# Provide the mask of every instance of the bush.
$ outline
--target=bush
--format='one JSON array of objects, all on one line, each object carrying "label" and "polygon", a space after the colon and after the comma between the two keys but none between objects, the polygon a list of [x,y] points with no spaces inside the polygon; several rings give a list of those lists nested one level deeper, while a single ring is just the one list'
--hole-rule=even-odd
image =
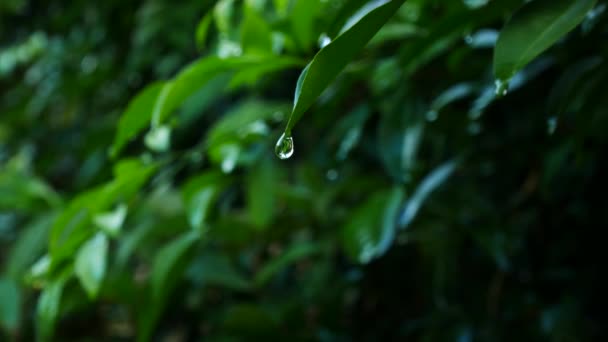
[{"label": "bush", "polygon": [[0,4],[0,327],[0,340],[324,340],[537,340],[568,341],[605,339],[600,283],[602,246],[597,227],[607,226],[603,199],[608,101],[605,95],[608,24],[605,2],[592,0],[475,1],[389,0],[254,0],[65,2],[12,0]]}]

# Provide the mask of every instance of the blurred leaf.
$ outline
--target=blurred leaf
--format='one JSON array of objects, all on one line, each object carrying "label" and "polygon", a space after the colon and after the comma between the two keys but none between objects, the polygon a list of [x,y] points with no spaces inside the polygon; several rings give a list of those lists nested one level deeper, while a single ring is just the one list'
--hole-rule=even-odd
[{"label": "blurred leaf", "polygon": [[364,126],[370,115],[370,108],[366,105],[360,105],[351,110],[353,111],[340,120],[333,131],[335,137],[339,142],[338,148],[336,154],[336,158],[341,161],[346,159],[351,151],[356,147],[362,137]]},{"label": "blurred leaf", "polygon": [[125,204],[121,204],[112,211],[102,213],[98,214],[93,217],[93,221],[97,227],[104,231],[107,234],[113,237],[117,237],[119,234],[127,214],[127,207]]},{"label": "blurred leaf", "polygon": [[267,121],[273,120],[277,117],[283,117],[289,108],[288,104],[275,102],[264,102],[259,100],[251,99],[242,102],[236,105],[220,119],[216,122],[207,135],[207,146],[220,145],[224,143],[238,141],[257,136],[265,136],[268,132]]},{"label": "blurred leaf", "polygon": [[107,264],[108,245],[109,243],[106,235],[100,232],[94,236],[81,246],[76,256],[74,270],[82,285],[92,300],[97,297],[105,276]]},{"label": "blurred leaf", "polygon": [[292,30],[297,41],[302,50],[309,51],[313,43],[316,42],[316,38],[313,34],[316,32],[315,21],[317,14],[321,7],[320,4],[320,0],[295,0],[293,3],[290,16],[291,22]]},{"label": "blurred leaf", "polygon": [[390,174],[397,180],[401,182],[409,182],[411,175],[410,175],[416,164],[416,159],[418,150],[424,131],[424,118],[425,108],[418,100],[412,99],[406,99],[403,104],[394,109],[384,113],[378,126],[378,137],[380,145],[383,147],[378,153]]},{"label": "blurred leaf", "polygon": [[184,260],[190,250],[200,239],[200,234],[196,231],[189,231],[170,242],[161,248],[156,255],[152,267],[150,283],[151,287],[151,298],[142,314],[139,333],[138,340],[145,341],[149,340],[155,325],[164,307],[167,296],[172,292],[175,285],[181,278],[184,267]]},{"label": "blurred leaf", "polygon": [[190,225],[197,231],[201,232],[206,229],[205,224],[210,210],[215,200],[220,193],[228,184],[228,179],[220,173],[214,171],[210,171],[192,178],[183,186],[182,194],[186,208],[186,210]]},{"label": "blurred leaf", "polygon": [[154,127],[147,133],[144,140],[146,147],[155,152],[165,152],[169,150],[170,146],[171,128],[165,125],[161,125],[163,126]]},{"label": "blurred leaf", "polygon": [[56,321],[59,317],[61,300],[65,285],[72,275],[73,270],[69,268],[63,271],[58,277],[52,280],[47,284],[42,292],[38,301],[36,316],[36,332],[38,341],[51,341],[53,335]]},{"label": "blurred leaf", "polygon": [[254,279],[254,283],[259,287],[264,286],[274,277],[290,265],[305,258],[309,257],[320,252],[321,250],[321,245],[314,243],[307,243],[305,244],[299,243],[290,247],[278,257],[274,258],[264,265],[262,269],[257,272]]},{"label": "blurred leaf", "polygon": [[20,234],[18,239],[13,246],[9,255],[6,267],[6,273],[14,279],[20,279],[27,271],[37,258],[41,256],[45,249],[49,230],[55,216],[52,212],[51,214],[43,215],[33,220],[25,226]]},{"label": "blurred leaf", "polygon": [[380,257],[389,249],[393,242],[395,236],[398,211],[404,197],[404,192],[399,188],[396,187],[389,190],[382,190],[375,193],[364,203],[355,210],[343,229],[343,243],[345,251],[355,260],[360,263],[365,264],[376,258]]},{"label": "blurred leaf", "polygon": [[111,151],[111,156],[116,157],[127,143],[132,139],[148,125],[152,116],[152,108],[164,85],[161,81],[149,85],[134,98],[129,104],[127,108],[120,118],[118,125],[117,133]]},{"label": "blurred leaf", "polygon": [[42,200],[48,205],[52,207],[58,207],[61,203],[61,198],[54,190],[41,180],[33,176],[18,170],[13,170],[8,167],[1,166],[0,171],[0,209],[5,208],[16,210],[32,210],[36,208],[36,202]]},{"label": "blurred leaf", "polygon": [[455,161],[449,161],[435,169],[422,180],[413,194],[406,202],[399,218],[398,224],[401,229],[406,229],[416,216],[419,210],[430,194],[445,182],[454,171],[459,162]]},{"label": "blurred leaf", "polygon": [[276,332],[279,330],[279,326],[275,318],[266,310],[260,306],[248,304],[241,304],[230,307],[224,315],[223,329],[228,332],[231,336],[235,336],[245,340],[267,340],[273,336],[276,336]]},{"label": "blurred leaf", "polygon": [[242,48],[245,53],[253,53],[268,54],[272,52],[272,33],[270,28],[266,21],[258,13],[255,9],[250,6],[244,5],[244,17],[241,29],[241,42]]},{"label": "blurred leaf", "polygon": [[190,277],[205,285],[218,286],[229,289],[239,291],[246,291],[250,289],[251,285],[250,281],[241,274],[235,267],[227,256],[217,253],[206,253],[195,260],[188,271]]},{"label": "blurred leaf", "polygon": [[357,14],[353,15],[360,19],[338,37],[316,54],[314,58],[301,73],[296,88],[294,99],[294,106],[285,131],[289,133],[302,116],[311,106],[323,91],[358,53],[384,24],[399,8],[405,0],[394,0],[388,1],[380,0],[372,2],[373,6],[366,6],[362,15]]},{"label": "blurred leaf", "polygon": [[429,116],[436,117],[439,112],[445,107],[452,103],[467,97],[471,95],[477,90],[477,86],[473,84],[464,82],[453,85],[444,91],[432,102],[430,111],[434,113],[431,115],[427,113],[427,117]]},{"label": "blurred leaf", "polygon": [[497,43],[494,58],[494,73],[498,80],[507,81],[532,60],[555,43],[562,37],[581,23],[587,13],[592,9],[596,2],[595,0],[535,0],[526,4],[516,12],[501,32]]},{"label": "blurred leaf", "polygon": [[548,111],[556,115],[559,115],[567,111],[576,101],[577,96],[576,95],[575,90],[581,88],[581,84],[587,82],[587,77],[592,71],[597,69],[602,64],[603,60],[600,56],[595,56],[584,59],[568,68],[558,80],[554,84],[547,101],[548,106]]},{"label": "blurred leaf", "polygon": [[114,170],[115,178],[114,180],[98,187],[82,193],[72,200],[58,216],[51,229],[49,246],[54,266],[67,257],[71,257],[80,244],[93,234],[92,223],[93,217],[108,210],[112,205],[119,201],[123,202],[129,200],[147,180],[156,169],[156,165],[143,165],[140,161],[133,159],[126,159],[117,163]]},{"label": "blurred leaf", "polygon": [[277,171],[273,160],[266,158],[262,158],[251,170],[246,180],[246,189],[248,214],[253,225],[257,228],[262,230],[268,228],[269,224],[273,221],[276,210],[276,196],[274,189],[277,179]]},{"label": "blurred leaf", "polygon": [[18,327],[21,315],[21,293],[17,283],[13,279],[0,277],[0,303],[2,303],[0,306],[0,327],[9,331],[13,331]]},{"label": "blurred leaf", "polygon": [[[291,58],[286,57],[264,56],[243,56],[241,57],[232,57],[223,59],[218,57],[207,57],[193,63],[182,71],[172,80],[164,85],[154,104],[153,108],[152,121],[153,125],[158,126],[176,109],[187,99],[208,82],[220,74],[229,71],[240,71],[266,63],[280,63]],[[293,61],[296,66],[298,61]]]},{"label": "blurred leaf", "polygon": [[204,48],[207,38],[210,24],[213,19],[213,13],[209,12],[203,16],[203,17],[199,22],[197,26],[195,38],[196,44],[199,50],[201,50]]}]

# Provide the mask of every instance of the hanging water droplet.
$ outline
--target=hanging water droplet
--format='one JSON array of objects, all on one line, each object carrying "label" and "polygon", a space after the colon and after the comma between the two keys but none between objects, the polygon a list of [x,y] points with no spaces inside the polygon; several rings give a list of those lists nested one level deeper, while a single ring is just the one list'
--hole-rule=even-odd
[{"label": "hanging water droplet", "polygon": [[499,97],[501,97],[507,95],[509,88],[509,81],[500,79],[495,80],[495,95]]},{"label": "hanging water droplet", "polygon": [[319,38],[318,40],[318,44],[320,48],[323,48],[331,43],[331,39],[326,33],[322,33]]},{"label": "hanging water droplet", "polygon": [[438,118],[439,113],[438,112],[437,110],[431,109],[426,114],[426,120],[430,122],[436,121]]},{"label": "hanging water droplet", "polygon": [[280,159],[284,160],[289,158],[293,155],[294,151],[294,144],[292,136],[286,132],[281,135],[277,142],[275,146],[275,153]]},{"label": "hanging water droplet", "polygon": [[553,117],[555,116],[548,118],[547,123],[548,133],[549,135],[553,135],[554,134],[556,130],[558,125],[558,121],[557,117]]},{"label": "hanging water droplet", "polygon": [[330,181],[335,181],[337,180],[339,176],[338,171],[334,169],[329,169],[326,174],[326,178]]}]

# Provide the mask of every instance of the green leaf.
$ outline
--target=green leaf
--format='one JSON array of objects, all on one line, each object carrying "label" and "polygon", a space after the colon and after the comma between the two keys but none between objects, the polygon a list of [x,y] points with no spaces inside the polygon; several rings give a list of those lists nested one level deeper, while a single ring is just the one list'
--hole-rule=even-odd
[{"label": "green leaf", "polygon": [[209,131],[206,144],[210,147],[241,140],[256,135],[265,135],[269,129],[266,124],[266,122],[278,116],[281,117],[290,109],[287,103],[265,102],[253,99],[241,102],[235,106],[219,120],[215,124]]},{"label": "green leaf", "polygon": [[6,265],[6,273],[15,279],[20,279],[26,273],[28,269],[43,253],[45,249],[49,230],[52,223],[55,218],[55,214],[47,214],[39,217],[27,224],[19,235],[18,239],[12,248]]},{"label": "green leaf", "polygon": [[168,151],[170,147],[171,135],[171,128],[166,125],[162,125],[157,127],[153,127],[145,136],[144,140],[146,147],[155,152],[164,152]]},{"label": "green leaf", "polygon": [[108,242],[108,237],[102,232],[98,233],[84,244],[80,248],[76,257],[75,264],[75,274],[79,279],[83,287],[91,298],[96,298],[98,294],[105,276],[107,264]]},{"label": "green leaf", "polygon": [[273,277],[290,265],[298,261],[311,256],[320,252],[321,248],[319,244],[305,243],[307,244],[297,244],[291,247],[284,253],[268,262],[255,276],[254,281],[257,287],[266,285]]},{"label": "green leaf", "polygon": [[379,191],[372,195],[366,202],[356,209],[344,228],[343,235],[343,241],[345,250],[351,257],[359,262],[364,264],[383,255],[389,248],[392,244],[395,235],[398,211],[404,197],[404,191],[396,187],[392,189]]},{"label": "green leaf", "polygon": [[316,40],[315,34],[317,31],[315,28],[315,20],[319,10],[321,7],[320,0],[296,0],[291,10],[291,20],[292,30],[297,41],[302,50],[308,51]]},{"label": "green leaf", "polygon": [[220,173],[215,171],[211,171],[189,179],[182,189],[182,193],[188,218],[190,224],[196,231],[204,231],[204,225],[210,210],[215,200],[220,193],[228,184],[228,179]]},{"label": "green leaf", "polygon": [[167,296],[172,292],[175,285],[181,278],[184,268],[184,262],[187,255],[191,249],[200,239],[200,234],[196,231],[191,231],[172,241],[159,250],[153,262],[151,274],[151,298],[142,315],[141,328],[140,334],[137,339],[143,341],[148,341],[154,327],[164,307]]},{"label": "green leaf", "polygon": [[191,247],[201,238],[197,231],[190,231],[167,244],[160,250],[154,259],[152,267],[151,283],[152,287],[152,297],[154,301],[162,301],[165,295],[170,292],[172,280],[172,272],[174,268],[186,254]]},{"label": "green leaf", "polygon": [[444,183],[454,171],[459,161],[452,160],[441,165],[430,173],[421,181],[413,195],[409,198],[404,207],[399,219],[399,227],[402,229],[406,229],[416,216],[419,210],[430,194]]},{"label": "green leaf", "polygon": [[254,53],[267,54],[272,53],[272,33],[268,24],[260,14],[253,8],[251,6],[245,5],[243,22],[241,28],[241,45],[244,52],[248,54]]},{"label": "green leaf", "polygon": [[21,315],[21,293],[17,283],[13,280],[8,278],[0,278],[0,327],[9,331],[13,331],[18,327]]},{"label": "green leaf", "polygon": [[64,288],[67,282],[72,275],[72,268],[67,268],[57,278],[52,280],[43,290],[38,300],[36,317],[37,341],[50,341],[54,332],[55,324],[59,317],[61,300]]},{"label": "green leaf", "polygon": [[274,191],[277,175],[276,165],[274,163],[274,159],[267,158],[263,158],[259,163],[250,170],[247,180],[247,203],[248,213],[251,221],[256,228],[261,229],[268,228],[274,217],[276,209],[276,195]]},{"label": "green leaf", "polygon": [[247,291],[251,289],[251,283],[234,265],[232,261],[225,255],[217,253],[205,253],[199,257],[193,262],[188,271],[189,276],[196,284],[218,286],[225,288],[238,291]]},{"label": "green leaf", "polygon": [[418,149],[422,140],[425,126],[424,118],[425,108],[416,98],[408,98],[404,100],[399,99],[397,108],[384,113],[378,126],[378,139],[382,148],[378,153],[387,169],[393,178],[400,182],[408,182],[416,165]]},{"label": "green leaf", "polygon": [[555,43],[582,22],[586,14],[595,6],[596,0],[535,0],[526,4],[515,13],[501,32],[497,42],[494,57],[494,73],[497,79],[507,81],[531,61]]},{"label": "green leaf", "polygon": [[210,11],[202,18],[197,26],[195,38],[196,44],[199,50],[201,50],[204,48],[208,33],[210,24],[213,19],[213,12]]},{"label": "green leaf", "polygon": [[[208,82],[222,73],[229,71],[237,71],[252,67],[256,67],[265,63],[273,63],[282,62],[284,59],[293,60],[287,57],[263,56],[243,56],[241,57],[222,58],[218,57],[208,57],[195,62],[181,72],[171,81],[164,85],[153,107],[152,121],[153,125],[158,126],[176,109],[187,99]],[[296,60],[292,61],[297,64]]]},{"label": "green leaf", "polygon": [[393,15],[406,0],[382,0],[372,2],[373,7],[366,6],[362,9],[367,12],[362,16],[356,13],[354,16],[359,19],[356,23],[350,24],[349,28],[317,53],[313,59],[302,72],[297,83],[294,100],[294,106],[285,131],[289,133],[302,116],[312,105],[317,98],[323,91],[337,76],[344,68],[364,47],[375,34]]},{"label": "green leaf", "polygon": [[98,214],[93,217],[93,221],[95,225],[109,235],[113,237],[117,237],[121,230],[122,226],[127,214],[127,207],[125,204],[121,204],[111,211]]},{"label": "green leaf", "polygon": [[0,171],[0,210],[4,208],[15,210],[32,210],[37,207],[37,203],[41,200],[47,203],[51,207],[58,207],[61,203],[61,199],[57,193],[48,185],[44,181],[26,173],[20,170],[13,170],[10,168],[2,168]]},{"label": "green leaf", "polygon": [[143,130],[149,123],[152,116],[152,108],[164,85],[164,82],[157,82],[148,86],[135,97],[129,104],[126,110],[122,115],[119,121],[117,132],[111,151],[111,156],[116,157],[127,143]]}]

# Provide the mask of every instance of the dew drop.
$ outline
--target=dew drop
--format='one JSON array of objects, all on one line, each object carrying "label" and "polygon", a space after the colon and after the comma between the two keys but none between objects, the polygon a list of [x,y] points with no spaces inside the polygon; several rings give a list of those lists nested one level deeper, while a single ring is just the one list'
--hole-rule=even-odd
[{"label": "dew drop", "polygon": [[284,160],[289,158],[293,155],[294,151],[294,144],[292,136],[286,132],[281,135],[277,142],[275,146],[275,153],[280,159]]},{"label": "dew drop", "polygon": [[330,181],[332,181],[332,182],[337,180],[339,176],[338,171],[334,169],[329,169],[326,174],[326,178]]},{"label": "dew drop", "polygon": [[319,47],[322,48],[323,48],[331,43],[331,38],[325,33],[324,33],[320,35],[318,42]]},{"label": "dew drop", "polygon": [[548,134],[551,135],[552,135],[556,132],[558,124],[558,120],[557,117],[550,117],[547,121]]},{"label": "dew drop", "polygon": [[433,122],[437,120],[439,114],[437,110],[433,109],[430,109],[426,114],[426,120],[430,122]]},{"label": "dew drop", "polygon": [[499,79],[498,78],[495,82],[495,92],[496,96],[501,97],[507,95],[509,88],[509,82],[505,80]]}]

